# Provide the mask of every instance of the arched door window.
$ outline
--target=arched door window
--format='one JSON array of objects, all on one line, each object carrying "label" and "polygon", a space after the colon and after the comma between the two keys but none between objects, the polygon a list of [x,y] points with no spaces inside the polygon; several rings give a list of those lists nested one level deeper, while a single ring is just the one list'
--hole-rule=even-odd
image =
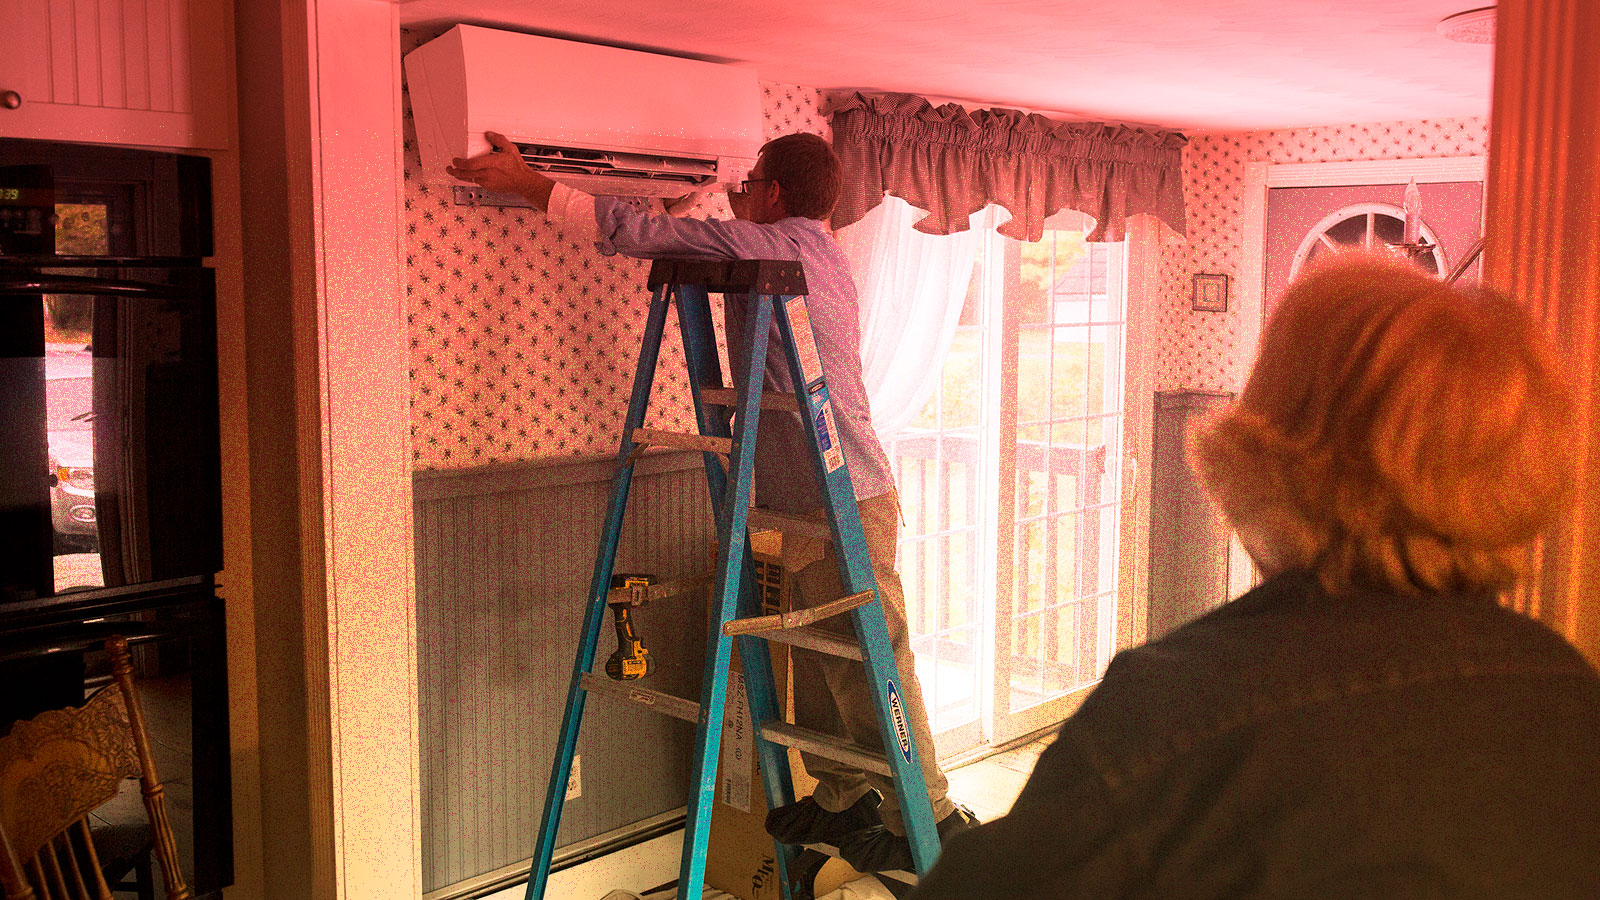
[{"label": "arched door window", "polygon": [[[1371,202],[1350,205],[1335,211],[1324,218],[1305,235],[1294,257],[1290,277],[1296,275],[1305,264],[1325,254],[1354,249],[1380,250],[1402,243],[1405,223],[1403,209],[1389,204]],[[1449,271],[1437,237],[1427,223],[1423,222],[1420,229],[1421,239],[1433,248],[1415,258],[1415,262],[1425,270],[1437,275]]]}]

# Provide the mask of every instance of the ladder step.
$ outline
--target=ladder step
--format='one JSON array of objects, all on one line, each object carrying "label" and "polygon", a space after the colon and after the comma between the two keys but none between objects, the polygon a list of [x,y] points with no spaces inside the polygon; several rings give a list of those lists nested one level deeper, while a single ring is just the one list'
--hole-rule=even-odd
[{"label": "ladder step", "polygon": [[762,725],[760,731],[762,739],[858,767],[863,770],[893,776],[886,756],[863,748],[847,740],[785,722],[772,721]]},{"label": "ladder step", "polygon": [[688,450],[696,450],[729,455],[732,450],[732,440],[727,438],[675,432],[640,427],[633,429],[630,438],[637,446],[662,446]]},{"label": "ladder step", "polygon": [[664,285],[682,286],[689,285],[697,286],[708,292],[746,293],[755,292],[766,294],[803,295],[808,293],[803,264],[797,261],[740,259],[726,260],[707,260],[662,258],[653,261],[647,280],[648,287],[653,291]]},{"label": "ladder step", "polygon": [[585,671],[580,677],[580,686],[588,692],[605,694],[644,706],[669,716],[693,723],[699,724],[700,705],[693,701],[662,692],[633,686],[628,683],[620,682]]},{"label": "ladder step", "polygon": [[823,604],[777,614],[731,620],[724,623],[722,630],[728,636],[752,635],[770,631],[799,628],[869,604],[876,596],[875,590],[870,589]]},{"label": "ladder step", "polygon": [[635,606],[643,606],[656,601],[673,598],[702,589],[713,584],[715,580],[710,576],[699,576],[670,582],[661,582],[642,587],[622,587],[610,589],[607,594],[607,603],[618,603],[626,601]]},{"label": "ladder step", "polygon": [[[774,392],[763,392],[760,399],[760,408],[793,412],[799,412],[798,400],[794,394]],[[702,398],[713,404],[728,407],[736,406],[736,391],[731,388],[702,388],[700,392]]]},{"label": "ladder step", "polygon": [[747,514],[749,531],[779,531],[789,534],[826,540],[832,540],[832,529],[826,520],[776,512],[758,507],[752,507]]},{"label": "ladder step", "polygon": [[782,643],[848,659],[863,660],[863,655],[860,646],[855,642],[826,631],[811,627],[799,627],[758,632],[754,636],[773,642]]}]

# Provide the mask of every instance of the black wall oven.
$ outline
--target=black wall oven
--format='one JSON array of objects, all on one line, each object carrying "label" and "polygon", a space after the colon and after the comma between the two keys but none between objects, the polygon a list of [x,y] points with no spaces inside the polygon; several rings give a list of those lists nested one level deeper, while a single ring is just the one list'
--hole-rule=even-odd
[{"label": "black wall oven", "polygon": [[223,565],[214,275],[203,260],[212,254],[209,160],[179,154],[0,139],[0,732],[43,709],[75,703],[104,676],[96,646],[108,633],[123,633],[134,643],[138,680],[169,756],[157,764],[170,792],[186,798],[173,815],[185,866],[198,894],[211,894],[232,881],[231,817],[223,611],[213,580]]}]

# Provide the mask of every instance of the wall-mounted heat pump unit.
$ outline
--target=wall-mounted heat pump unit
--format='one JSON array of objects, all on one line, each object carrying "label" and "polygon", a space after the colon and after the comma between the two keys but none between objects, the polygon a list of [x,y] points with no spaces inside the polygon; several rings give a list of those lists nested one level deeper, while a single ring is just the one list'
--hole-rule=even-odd
[{"label": "wall-mounted heat pump unit", "polygon": [[671,197],[740,181],[754,163],[761,141],[759,88],[754,72],[736,67],[460,24],[405,56],[405,69],[423,168],[429,180],[450,180],[443,170],[453,158],[475,155],[491,149],[483,133],[498,132],[513,141],[531,166],[570,186],[593,193]]}]

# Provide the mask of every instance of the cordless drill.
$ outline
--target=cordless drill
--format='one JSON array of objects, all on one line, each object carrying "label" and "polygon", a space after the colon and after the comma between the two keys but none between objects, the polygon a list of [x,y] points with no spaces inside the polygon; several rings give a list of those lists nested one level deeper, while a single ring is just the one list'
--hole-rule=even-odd
[{"label": "cordless drill", "polygon": [[[630,608],[643,606],[647,602],[646,589],[656,581],[652,576],[641,574],[621,574],[612,576],[611,592],[608,596],[608,605],[613,613],[618,645],[617,650],[610,655],[605,666],[606,674],[614,680],[634,680],[646,677],[653,670],[654,664],[649,653],[635,632],[630,615]],[[627,594],[617,594],[618,589],[627,589]]]}]

